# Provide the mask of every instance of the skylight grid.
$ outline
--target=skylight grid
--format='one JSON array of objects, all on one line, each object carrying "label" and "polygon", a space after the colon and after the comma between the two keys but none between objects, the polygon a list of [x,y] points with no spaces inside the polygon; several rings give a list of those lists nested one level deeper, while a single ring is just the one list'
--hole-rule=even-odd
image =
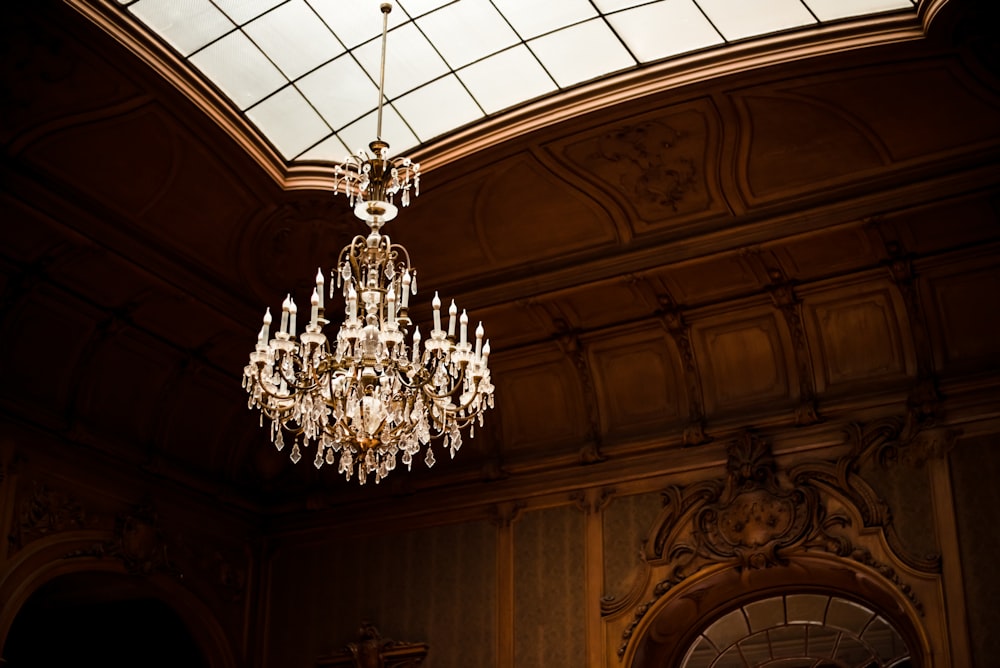
[{"label": "skylight grid", "polygon": [[[398,0],[389,16],[382,137],[395,155],[502,111],[574,86],[679,55],[765,35],[875,14],[915,10],[915,0],[546,0]],[[193,65],[237,106],[287,161],[342,161],[345,151],[364,150],[375,136],[382,21],[377,2],[350,0],[117,0],[122,8]]]}]

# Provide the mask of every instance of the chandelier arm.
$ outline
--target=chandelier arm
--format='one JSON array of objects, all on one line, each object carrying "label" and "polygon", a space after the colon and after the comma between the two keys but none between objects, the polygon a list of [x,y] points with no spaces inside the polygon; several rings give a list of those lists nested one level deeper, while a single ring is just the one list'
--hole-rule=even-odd
[{"label": "chandelier arm", "polygon": [[291,399],[293,395],[292,394],[284,395],[270,391],[262,377],[264,365],[262,363],[257,369],[257,383],[263,393],[269,398],[282,400],[283,399]]},{"label": "chandelier arm", "polygon": [[[310,385],[301,385],[297,384],[297,381],[287,378],[281,368],[281,364],[275,364],[278,375],[285,381],[289,388],[293,388],[297,391],[310,391],[316,388],[318,384],[318,382],[314,380]],[[285,398],[280,395],[270,394],[273,396],[280,398]],[[294,366],[295,360],[294,355],[292,359]],[[291,398],[291,393],[287,398]]]}]

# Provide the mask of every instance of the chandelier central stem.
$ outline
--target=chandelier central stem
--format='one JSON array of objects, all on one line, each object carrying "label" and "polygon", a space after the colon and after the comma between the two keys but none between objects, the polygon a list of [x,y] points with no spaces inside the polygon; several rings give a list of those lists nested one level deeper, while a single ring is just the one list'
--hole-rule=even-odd
[{"label": "chandelier central stem", "polygon": [[390,3],[381,3],[380,8],[383,19],[382,25],[381,48],[381,53],[379,79],[376,138],[381,141],[382,137],[382,125],[384,93],[384,86],[386,55],[387,32],[388,16],[392,8]]}]

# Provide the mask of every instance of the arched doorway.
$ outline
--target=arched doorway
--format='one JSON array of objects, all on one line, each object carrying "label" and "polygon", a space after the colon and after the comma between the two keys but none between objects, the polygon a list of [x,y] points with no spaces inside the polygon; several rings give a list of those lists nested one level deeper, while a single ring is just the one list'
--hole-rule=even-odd
[{"label": "arched doorway", "polygon": [[35,590],[16,614],[2,651],[8,668],[44,668],[83,664],[117,668],[140,665],[152,668],[184,666],[207,668],[209,664],[183,620],[172,608],[155,595],[143,578],[120,573],[98,572],[76,572],[56,577]]}]

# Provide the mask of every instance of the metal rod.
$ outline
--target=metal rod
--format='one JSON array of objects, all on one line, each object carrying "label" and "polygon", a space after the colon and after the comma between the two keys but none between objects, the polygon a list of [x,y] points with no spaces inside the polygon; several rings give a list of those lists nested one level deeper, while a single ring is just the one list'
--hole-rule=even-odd
[{"label": "metal rod", "polygon": [[387,30],[388,15],[392,8],[391,3],[381,3],[380,8],[383,15],[381,54],[379,81],[379,92],[377,112],[377,124],[376,139],[381,140],[384,91],[384,83],[386,52]]}]

